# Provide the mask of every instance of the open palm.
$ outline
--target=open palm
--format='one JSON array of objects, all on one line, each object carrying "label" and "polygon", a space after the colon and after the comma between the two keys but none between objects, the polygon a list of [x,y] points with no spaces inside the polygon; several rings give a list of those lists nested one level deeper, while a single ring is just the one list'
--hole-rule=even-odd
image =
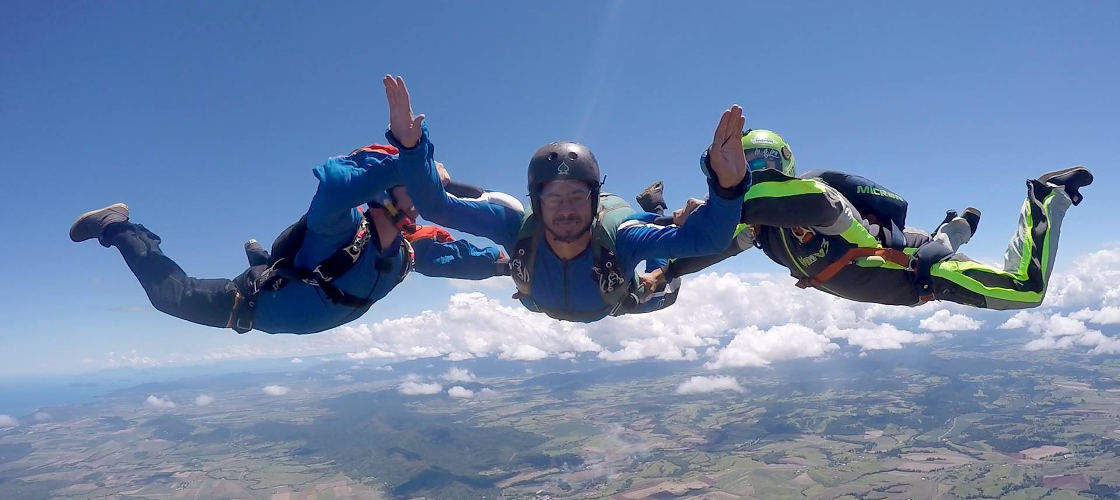
[{"label": "open palm", "polygon": [[421,126],[424,118],[423,114],[413,117],[408,90],[402,77],[386,75],[383,80],[387,100],[389,108],[390,122],[390,130],[393,136],[406,148],[414,147],[420,139],[422,132]]},{"label": "open palm", "polygon": [[741,141],[742,130],[745,120],[740,105],[734,105],[729,109],[724,111],[717,126],[712,143],[709,149],[709,159],[712,172],[716,177],[721,187],[729,189],[739,184],[745,176],[747,169]]}]

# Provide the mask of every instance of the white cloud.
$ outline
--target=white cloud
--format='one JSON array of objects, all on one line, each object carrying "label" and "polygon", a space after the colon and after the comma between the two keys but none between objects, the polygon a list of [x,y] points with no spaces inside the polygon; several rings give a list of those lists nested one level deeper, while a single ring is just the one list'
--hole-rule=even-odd
[{"label": "white cloud", "polygon": [[477,392],[476,397],[479,399],[490,399],[498,397],[498,392],[490,388],[484,388]]},{"label": "white cloud", "polygon": [[872,325],[849,328],[842,328],[831,326],[826,328],[824,333],[832,338],[843,338],[850,344],[859,347],[864,351],[891,349],[901,349],[904,344],[926,342],[932,338],[932,334],[917,334],[904,329],[900,329],[890,324],[872,324]]},{"label": "white cloud", "polygon": [[480,293],[457,293],[449,298],[446,309],[438,312],[426,311],[414,316],[385,320],[376,323],[341,327],[333,331],[332,335],[353,345],[365,345],[364,349],[348,354],[351,359],[382,358],[405,359],[448,356],[458,360],[473,357],[498,356],[504,359],[525,360],[542,359],[552,353],[564,351],[584,352],[589,351],[597,352],[602,348],[588,336],[588,327],[582,324],[555,321],[542,314],[530,312],[519,305],[513,308]]},{"label": "white cloud", "polygon": [[680,384],[675,391],[676,394],[689,394],[704,393],[720,391],[725,391],[744,392],[744,390],[735,378],[730,376],[715,376],[711,377],[701,376],[693,376],[688,380]]},{"label": "white cloud", "polygon": [[206,394],[202,394],[197,396],[194,401],[196,406],[208,406],[214,402],[214,397],[210,395]]},{"label": "white cloud", "polygon": [[455,367],[451,367],[448,371],[441,376],[441,378],[449,382],[471,382],[475,380],[475,375],[468,370]]},{"label": "white cloud", "polygon": [[1107,336],[1098,330],[1090,328],[1081,320],[1058,313],[1048,314],[1036,311],[1020,311],[1003,323],[999,328],[1004,329],[1014,329],[1025,328],[1038,337],[1028,342],[1024,347],[1027,350],[1062,349],[1071,348],[1089,348],[1088,354],[1120,354],[1120,338]]},{"label": "white cloud", "polygon": [[353,376],[346,374],[339,374],[334,377],[334,380],[344,382],[349,382],[353,381]]},{"label": "white cloud", "polygon": [[8,428],[18,426],[19,424],[18,420],[8,415],[4,414],[0,414],[0,428]]},{"label": "white cloud", "polygon": [[1116,306],[1107,306],[1097,310],[1086,308],[1070,314],[1071,318],[1095,324],[1105,325],[1120,324],[1120,307]]},{"label": "white cloud", "polygon": [[1120,306],[1120,244],[1113,243],[1098,251],[1068,259],[1061,259],[1061,252],[1056,268],[1062,272],[1055,272],[1051,279],[1043,306],[1074,308],[1104,306]]},{"label": "white cloud", "polygon": [[303,360],[301,358],[295,357],[297,358],[292,358],[290,362],[293,364],[299,364],[303,363]]},{"label": "white cloud", "polygon": [[168,398],[166,396],[160,397],[153,395],[149,395],[145,401],[145,405],[158,409],[168,409],[175,408],[176,404]]},{"label": "white cloud", "polygon": [[543,359],[549,356],[548,352],[535,346],[524,344],[511,347],[503,345],[499,350],[499,357],[505,359],[531,361]]},{"label": "white cloud", "polygon": [[262,389],[266,394],[274,396],[280,396],[289,393],[291,389],[289,387],[278,385],[267,385]]},{"label": "white cloud", "polygon": [[44,422],[52,420],[52,416],[46,412],[38,411],[32,415],[32,419],[37,422]]},{"label": "white cloud", "polygon": [[[393,352],[384,350],[377,347],[370,347],[363,352],[347,353],[347,358],[359,360],[374,358],[392,358],[397,356],[397,354]],[[342,328],[348,328],[347,326]]]},{"label": "white cloud", "polygon": [[151,358],[141,355],[135,350],[131,350],[125,353],[110,352],[106,353],[106,366],[109,368],[127,367],[136,368],[146,368],[160,366],[161,363]]},{"label": "white cloud", "polygon": [[440,393],[443,389],[441,384],[437,383],[424,383],[413,381],[406,381],[397,388],[399,392],[406,395],[430,395]]},{"label": "white cloud", "polygon": [[788,324],[773,327],[764,332],[752,325],[738,330],[735,337],[725,348],[714,351],[714,360],[706,364],[706,367],[714,369],[731,367],[766,366],[772,362],[807,357],[818,357],[839,347],[828,338],[805,326],[796,324]]},{"label": "white cloud", "polygon": [[375,371],[393,371],[393,367],[390,365],[383,365],[374,368]]},{"label": "white cloud", "polygon": [[475,395],[474,391],[472,391],[461,386],[454,386],[447,391],[451,397],[465,399],[469,398],[473,398]]},{"label": "white cloud", "polygon": [[925,330],[938,332],[953,331],[978,330],[985,322],[976,320],[963,314],[953,314],[947,309],[940,309],[932,315],[924,319],[919,322],[919,327]]}]

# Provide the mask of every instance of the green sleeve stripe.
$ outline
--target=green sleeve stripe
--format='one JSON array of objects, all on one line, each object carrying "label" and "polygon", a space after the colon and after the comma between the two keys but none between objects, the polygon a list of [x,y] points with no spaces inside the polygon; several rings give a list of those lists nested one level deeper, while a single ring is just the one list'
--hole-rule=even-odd
[{"label": "green sleeve stripe", "polygon": [[[1050,258],[1050,241],[1052,228],[1049,220],[1043,239],[1041,247],[1034,240],[1033,231],[1035,224],[1028,200],[1022,210],[1025,225],[1023,229],[1024,235],[1019,253],[1021,257],[1017,271],[1017,275],[1020,280],[1026,280],[1028,276],[1028,270],[1031,261],[1036,251],[1040,251],[1041,275],[1046,276],[1051,265]],[[1051,192],[1043,201],[1043,213],[1050,214],[1050,204],[1055,193]]]},{"label": "green sleeve stripe", "polygon": [[877,248],[881,246],[878,240],[857,220],[853,220],[847,229],[839,235],[848,242],[858,247],[871,248]]},{"label": "green sleeve stripe", "polygon": [[1026,201],[1023,208],[1025,228],[1023,229],[1024,233],[1024,237],[1021,243],[1022,247],[1019,252],[1021,257],[1016,274],[1024,279],[1027,276],[1029,263],[1036,247],[1031,229],[1034,227],[1033,217],[1029,205],[1029,201]]},{"label": "green sleeve stripe", "polygon": [[736,227],[733,234],[733,239],[739,236],[743,230],[747,228],[747,224],[743,223],[739,223]]},{"label": "green sleeve stripe", "polygon": [[986,297],[994,298],[1012,302],[1035,303],[1040,303],[1043,297],[1042,293],[1030,291],[1021,291],[997,287],[989,287],[965,275],[965,271],[974,270],[991,274],[1003,276],[1011,280],[1020,281],[1016,275],[989,267],[978,262],[949,260],[934,264],[931,269],[931,275],[947,280],[968,290]]},{"label": "green sleeve stripe", "polygon": [[[869,257],[867,258],[857,259],[855,263],[857,266],[867,268],[878,268],[898,270],[908,269],[892,262],[879,257]],[[917,248],[904,248],[902,251],[907,255],[912,256],[917,250]]]},{"label": "green sleeve stripe", "polygon": [[905,268],[894,263],[879,257],[872,256],[872,257],[861,258],[856,260],[855,263],[858,267],[869,268],[878,268],[898,270],[904,270]]},{"label": "green sleeve stripe", "polygon": [[826,185],[813,179],[792,179],[784,181],[771,181],[761,182],[750,187],[744,197],[744,201],[760,198],[771,198],[792,196],[810,194],[822,194],[826,192]]}]

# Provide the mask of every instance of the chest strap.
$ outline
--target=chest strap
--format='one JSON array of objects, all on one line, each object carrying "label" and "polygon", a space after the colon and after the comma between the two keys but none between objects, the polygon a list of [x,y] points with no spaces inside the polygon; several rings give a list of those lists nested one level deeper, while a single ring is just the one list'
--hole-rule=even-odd
[{"label": "chest strap", "polygon": [[799,278],[797,286],[801,288],[816,287],[830,280],[846,266],[854,264],[858,258],[878,257],[895,264],[909,271],[915,271],[916,265],[911,256],[899,250],[891,248],[879,248],[857,247],[851,249],[813,276]]}]

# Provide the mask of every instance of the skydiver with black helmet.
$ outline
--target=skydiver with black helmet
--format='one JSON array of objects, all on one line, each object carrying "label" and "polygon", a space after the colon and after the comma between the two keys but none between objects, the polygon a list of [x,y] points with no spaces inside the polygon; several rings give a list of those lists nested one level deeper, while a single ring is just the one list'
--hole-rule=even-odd
[{"label": "skydiver with black helmet", "polygon": [[441,185],[431,154],[433,149],[421,117],[413,118],[408,92],[401,78],[385,77],[390,104],[390,130],[385,137],[396,146],[403,134],[421,137],[414,148],[426,152],[426,157],[410,154],[399,171],[423,217],[438,224],[488,238],[505,247],[510,255],[510,268],[521,302],[529,309],[557,319],[588,323],[608,316],[633,312],[634,298],[646,295],[634,275],[637,263],[662,258],[696,256],[718,252],[728,244],[741,210],[742,197],[750,183],[738,139],[743,123],[742,109],[736,105],[723,112],[703,167],[708,176],[710,202],[694,214],[690,224],[678,227],[654,226],[634,217],[635,213],[623,199],[602,191],[602,179],[597,161],[588,147],[574,142],[552,142],[540,148],[530,159],[528,171],[529,210],[517,211],[493,204],[481,204],[448,196]]}]

